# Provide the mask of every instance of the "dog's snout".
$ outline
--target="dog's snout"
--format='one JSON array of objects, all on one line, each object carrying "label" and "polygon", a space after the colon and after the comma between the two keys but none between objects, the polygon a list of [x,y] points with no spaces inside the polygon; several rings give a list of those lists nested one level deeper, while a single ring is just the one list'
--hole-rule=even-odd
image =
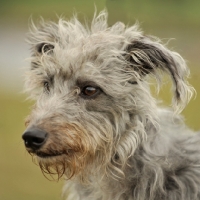
[{"label": "dog's snout", "polygon": [[44,130],[37,128],[32,128],[27,130],[26,130],[24,134],[23,133],[22,137],[25,143],[25,146],[28,148],[32,148],[30,149],[36,150],[40,148],[45,142],[47,138],[48,134]]}]

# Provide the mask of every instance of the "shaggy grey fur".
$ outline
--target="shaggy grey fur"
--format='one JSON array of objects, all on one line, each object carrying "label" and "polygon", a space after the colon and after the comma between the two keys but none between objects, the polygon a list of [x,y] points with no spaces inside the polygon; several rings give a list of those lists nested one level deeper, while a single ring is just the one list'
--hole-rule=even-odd
[{"label": "shaggy grey fur", "polygon": [[[64,188],[64,195],[67,200],[200,200],[200,134],[195,133],[188,128],[179,114],[188,103],[193,93],[193,89],[186,80],[189,75],[189,71],[182,57],[177,53],[169,50],[157,38],[146,36],[139,30],[138,25],[128,27],[119,22],[108,28],[107,23],[107,13],[103,11],[93,19],[91,25],[82,25],[75,17],[69,21],[60,19],[58,23],[42,21],[39,27],[33,25],[29,36],[29,42],[32,47],[31,68],[27,71],[25,87],[31,98],[37,100],[32,112],[26,123],[29,131],[36,127],[49,135],[39,149],[35,149],[28,145],[28,141],[24,138],[27,149],[37,160],[43,172],[58,174],[58,179],[63,175],[68,179]],[[170,76],[173,82],[173,94],[172,109],[159,106],[159,102],[152,96],[149,87],[149,76],[154,77],[157,81],[158,87],[162,81],[162,75],[163,71]]]}]

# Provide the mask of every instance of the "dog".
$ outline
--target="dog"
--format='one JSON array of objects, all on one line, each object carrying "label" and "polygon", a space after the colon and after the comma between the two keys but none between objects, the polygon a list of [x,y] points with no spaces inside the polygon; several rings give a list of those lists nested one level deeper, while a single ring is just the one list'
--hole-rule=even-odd
[{"label": "dog", "polygon": [[[37,161],[43,173],[52,175],[57,174],[57,178],[65,177],[66,181],[62,197],[68,200],[200,200],[200,134],[189,129],[184,123],[183,118],[180,114],[191,98],[195,90],[187,81],[189,70],[183,58],[177,53],[168,49],[158,38],[144,35],[137,23],[129,27],[120,21],[109,27],[107,23],[108,14],[105,10],[95,15],[91,23],[82,24],[75,15],[70,21],[59,19],[58,23],[41,21],[39,26],[32,25],[28,38],[32,50],[31,65],[25,74],[25,90],[32,99],[36,100],[31,113],[26,120],[26,130],[22,136],[27,150]],[[152,76],[156,80],[155,84],[160,88],[162,81],[162,74],[167,74],[171,79],[173,84],[172,91],[172,106],[168,108],[161,105],[159,100],[152,95],[149,81]]]}]

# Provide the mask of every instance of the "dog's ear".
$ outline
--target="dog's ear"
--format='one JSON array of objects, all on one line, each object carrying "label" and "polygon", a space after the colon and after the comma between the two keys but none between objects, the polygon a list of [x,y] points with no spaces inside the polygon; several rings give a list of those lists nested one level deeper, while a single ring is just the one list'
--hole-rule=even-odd
[{"label": "dog's ear", "polygon": [[35,71],[35,73],[42,73],[39,71],[42,64],[42,63],[46,62],[48,66],[48,62],[52,62],[52,59],[50,59],[54,54],[56,43],[57,36],[56,34],[58,30],[58,28],[56,24],[52,22],[46,23],[42,18],[36,26],[32,20],[30,22],[30,26],[29,31],[27,35],[26,42],[30,45],[31,55],[31,64],[30,69]]},{"label": "dog's ear", "polygon": [[141,37],[141,38],[130,43],[126,48],[126,60],[131,67],[139,76],[142,79],[145,75],[150,74],[157,76],[159,71],[163,71],[167,72],[170,76],[174,84],[174,95],[173,104],[177,111],[183,109],[190,99],[192,95],[194,89],[188,84],[187,79],[189,75],[189,70],[187,67],[185,62],[181,56],[177,53],[169,50],[162,44],[157,39],[148,37]]},{"label": "dog's ear", "polygon": [[30,22],[30,27],[29,32],[27,36],[27,40],[25,41],[31,45],[32,55],[35,56],[39,56],[39,57],[46,54],[50,54],[53,53],[55,45],[56,37],[57,39],[56,33],[58,30],[58,28],[56,24],[52,22],[46,23],[42,17],[38,25],[36,26],[32,20],[32,18]]},{"label": "dog's ear", "polygon": [[46,43],[41,43],[37,45],[36,46],[35,51],[36,49],[37,53],[41,54],[53,52],[51,51],[54,49],[54,45],[53,44],[49,44],[48,42]]}]

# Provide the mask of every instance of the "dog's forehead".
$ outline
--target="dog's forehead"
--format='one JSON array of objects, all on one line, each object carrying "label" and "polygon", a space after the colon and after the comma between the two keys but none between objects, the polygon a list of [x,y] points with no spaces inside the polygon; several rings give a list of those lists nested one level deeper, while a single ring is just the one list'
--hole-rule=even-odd
[{"label": "dog's forehead", "polygon": [[[93,57],[97,54],[99,55],[102,54],[109,55],[117,52],[123,49],[123,45],[127,42],[128,38],[125,32],[127,32],[125,27],[123,23],[117,23],[110,27],[107,27],[107,24],[104,28],[100,23],[98,27],[94,23],[89,29],[86,25],[76,22],[71,22],[61,21],[54,26],[54,30],[52,34],[54,34],[50,38],[51,42],[53,38],[55,43],[60,49],[56,52],[57,54],[65,52],[65,54],[72,54],[69,52],[73,52],[74,57],[76,55],[80,57],[83,57],[89,54]],[[51,31],[52,26],[49,25],[45,27],[45,33]]]},{"label": "dog's forehead", "polygon": [[[115,54],[123,49],[124,40],[124,36],[109,35],[104,32],[98,32],[100,33],[93,34],[89,34],[86,36],[78,37],[74,40],[68,40],[70,41],[64,43],[63,41],[61,44],[61,51],[64,50],[67,56],[68,53],[69,57],[72,51],[74,56],[85,57],[83,56],[89,57],[93,57],[97,55],[101,57],[101,53],[103,57],[105,55],[109,56],[111,54]],[[66,37],[67,39],[67,34]]]},{"label": "dog's forehead", "polygon": [[88,73],[93,70],[97,70],[99,66],[100,67],[107,62],[112,61],[112,59],[115,59],[121,55],[123,51],[123,44],[124,40],[123,36],[118,36],[111,34],[108,36],[106,32],[101,32],[93,34],[88,34],[87,37],[80,37],[75,40],[77,41],[70,41],[66,43],[65,42],[65,46],[62,46],[58,45],[58,48],[55,48],[55,56],[57,57],[57,61],[61,64],[59,66],[66,71],[69,69],[73,71],[74,73],[78,71],[79,74],[81,69],[82,70],[86,72],[84,73]]}]

